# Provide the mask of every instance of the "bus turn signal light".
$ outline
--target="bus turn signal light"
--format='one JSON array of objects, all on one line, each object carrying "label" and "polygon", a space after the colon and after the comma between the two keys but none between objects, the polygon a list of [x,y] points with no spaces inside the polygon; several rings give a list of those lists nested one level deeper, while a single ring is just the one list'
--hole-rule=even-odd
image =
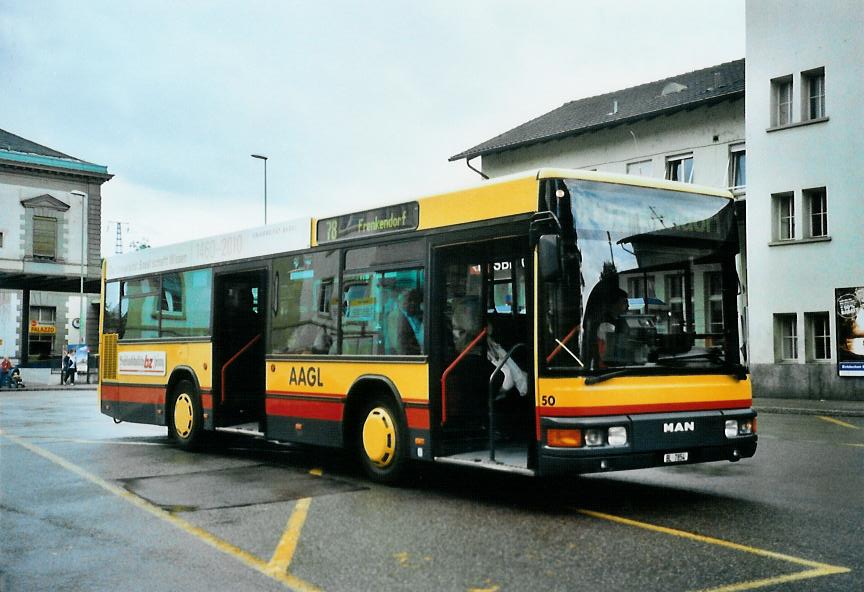
[{"label": "bus turn signal light", "polygon": [[582,432],[578,429],[547,429],[547,445],[555,447],[582,447]]}]

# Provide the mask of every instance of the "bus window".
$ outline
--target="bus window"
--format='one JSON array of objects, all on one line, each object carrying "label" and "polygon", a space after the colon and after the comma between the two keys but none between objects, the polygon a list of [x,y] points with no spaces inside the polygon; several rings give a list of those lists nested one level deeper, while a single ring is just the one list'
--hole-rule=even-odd
[{"label": "bus window", "polygon": [[206,336],[210,335],[210,323],[212,272],[209,268],[191,271],[165,274],[162,278],[161,317],[160,337],[185,337]]},{"label": "bus window", "polygon": [[159,290],[160,282],[159,277],[125,281],[123,287],[120,305],[121,315],[121,324],[124,330],[120,336],[125,339],[149,339],[158,337],[159,321]]},{"label": "bus window", "polygon": [[104,294],[104,300],[103,333],[108,334],[117,333],[121,333],[120,298],[120,281],[113,281],[105,283]]},{"label": "bus window", "polygon": [[332,300],[338,269],[338,251],[291,256],[275,260],[273,266],[274,277],[278,278],[278,288],[275,296],[277,300],[271,332],[271,347],[273,353],[310,354],[322,354],[335,353],[337,309]]},{"label": "bus window", "polygon": [[423,319],[423,269],[410,269],[397,271],[344,274],[342,325],[342,353],[348,355],[420,355],[425,353]]}]

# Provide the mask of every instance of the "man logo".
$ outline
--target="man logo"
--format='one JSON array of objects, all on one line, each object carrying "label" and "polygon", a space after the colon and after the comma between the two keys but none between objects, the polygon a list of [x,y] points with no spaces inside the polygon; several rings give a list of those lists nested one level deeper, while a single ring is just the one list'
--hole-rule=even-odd
[{"label": "man logo", "polygon": [[691,432],[695,431],[695,422],[691,421],[689,422],[665,423],[663,425],[663,433],[678,432]]}]

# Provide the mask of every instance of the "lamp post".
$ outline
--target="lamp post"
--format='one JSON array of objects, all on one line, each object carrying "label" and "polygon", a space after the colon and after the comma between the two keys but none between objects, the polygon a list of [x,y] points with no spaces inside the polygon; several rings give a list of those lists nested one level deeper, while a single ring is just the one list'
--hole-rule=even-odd
[{"label": "lamp post", "polygon": [[81,250],[80,273],[79,296],[79,340],[82,344],[86,342],[86,336],[85,327],[86,323],[85,314],[84,287],[85,265],[85,221],[87,213],[86,208],[86,202],[87,194],[80,191],[71,191],[72,195],[80,196],[82,205],[81,214]]},{"label": "lamp post", "polygon": [[264,220],[265,226],[267,223],[267,163],[268,157],[263,155],[255,154],[251,154],[251,157],[265,161],[264,162]]}]

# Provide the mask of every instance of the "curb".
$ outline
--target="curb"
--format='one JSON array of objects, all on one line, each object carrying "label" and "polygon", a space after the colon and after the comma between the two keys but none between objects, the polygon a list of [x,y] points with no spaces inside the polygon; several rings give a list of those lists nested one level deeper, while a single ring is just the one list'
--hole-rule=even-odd
[{"label": "curb", "polygon": [[753,407],[758,413],[773,414],[806,415],[831,415],[853,417],[864,417],[864,409],[849,409],[827,408],[820,409],[796,407],[789,407],[767,406],[754,405]]}]

